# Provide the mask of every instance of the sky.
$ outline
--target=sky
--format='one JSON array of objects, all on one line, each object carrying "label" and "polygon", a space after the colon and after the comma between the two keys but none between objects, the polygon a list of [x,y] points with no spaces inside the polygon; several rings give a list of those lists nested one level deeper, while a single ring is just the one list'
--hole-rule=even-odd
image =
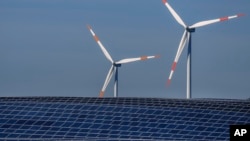
[{"label": "sky", "polygon": [[[187,45],[183,51],[172,79],[171,85],[167,87],[166,84],[179,43],[184,30],[174,19],[161,0],[126,0],[120,1],[112,0],[0,0],[0,7],[0,96],[61,96],[98,97],[111,64],[105,57],[93,38],[86,26],[90,25],[114,60],[137,57],[145,55],[162,55],[157,59],[152,59],[145,61],[123,64],[119,70],[119,97],[126,97],[180,98],[186,98],[186,73]],[[246,16],[199,28],[192,35],[192,98],[212,98],[235,99],[245,99],[250,97],[250,39],[250,13],[250,2],[246,0],[212,0],[208,1],[194,0],[169,0],[170,4],[188,26],[197,22],[242,13]],[[113,97],[114,79],[111,79],[105,93],[105,97]]]}]

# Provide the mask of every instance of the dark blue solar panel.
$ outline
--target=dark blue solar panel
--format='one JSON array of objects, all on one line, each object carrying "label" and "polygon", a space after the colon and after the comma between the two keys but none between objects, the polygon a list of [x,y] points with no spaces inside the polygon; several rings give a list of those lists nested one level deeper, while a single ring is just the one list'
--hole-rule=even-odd
[{"label": "dark blue solar panel", "polygon": [[67,139],[73,140],[94,139],[92,140],[101,139],[105,140],[110,139],[142,139],[165,140],[229,140],[229,125],[234,124],[250,124],[250,100],[232,100],[200,99],[192,100],[170,99],[142,98],[96,98],[62,97],[2,97],[0,100],[0,140],[6,140],[16,138],[25,140],[28,139],[56,139],[60,140]]}]

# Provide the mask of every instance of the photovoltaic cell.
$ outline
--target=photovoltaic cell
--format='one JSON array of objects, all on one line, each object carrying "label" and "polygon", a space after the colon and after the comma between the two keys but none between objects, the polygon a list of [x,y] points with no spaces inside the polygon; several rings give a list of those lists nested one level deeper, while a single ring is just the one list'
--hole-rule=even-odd
[{"label": "photovoltaic cell", "polygon": [[229,140],[229,125],[236,124],[250,124],[250,100],[244,100],[210,99],[193,99],[189,100],[183,99],[140,98],[98,98],[66,97],[0,97],[0,140],[11,140],[15,139],[24,140],[110,140],[120,140],[124,139],[135,140],[139,139],[144,140],[148,139],[153,140]]}]

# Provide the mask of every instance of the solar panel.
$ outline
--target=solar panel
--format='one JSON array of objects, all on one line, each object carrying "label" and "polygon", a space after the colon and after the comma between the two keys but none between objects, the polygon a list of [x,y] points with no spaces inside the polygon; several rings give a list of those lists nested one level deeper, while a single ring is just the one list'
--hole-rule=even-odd
[{"label": "solar panel", "polygon": [[20,140],[40,140],[44,139],[51,140],[56,139],[65,140],[63,139],[78,140],[86,139],[93,140],[104,140],[129,139],[172,140],[229,140],[229,125],[236,124],[250,124],[250,100],[230,100],[200,99],[187,100],[183,99],[140,98],[100,98],[62,97],[0,97],[0,140],[11,140],[17,138]]}]

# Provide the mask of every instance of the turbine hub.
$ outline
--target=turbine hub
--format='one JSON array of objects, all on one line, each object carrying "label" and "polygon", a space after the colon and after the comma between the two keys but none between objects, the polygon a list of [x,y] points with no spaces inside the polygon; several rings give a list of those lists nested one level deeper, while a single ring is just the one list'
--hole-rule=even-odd
[{"label": "turbine hub", "polygon": [[191,28],[187,27],[186,30],[191,33],[194,32],[195,32],[195,28]]}]

